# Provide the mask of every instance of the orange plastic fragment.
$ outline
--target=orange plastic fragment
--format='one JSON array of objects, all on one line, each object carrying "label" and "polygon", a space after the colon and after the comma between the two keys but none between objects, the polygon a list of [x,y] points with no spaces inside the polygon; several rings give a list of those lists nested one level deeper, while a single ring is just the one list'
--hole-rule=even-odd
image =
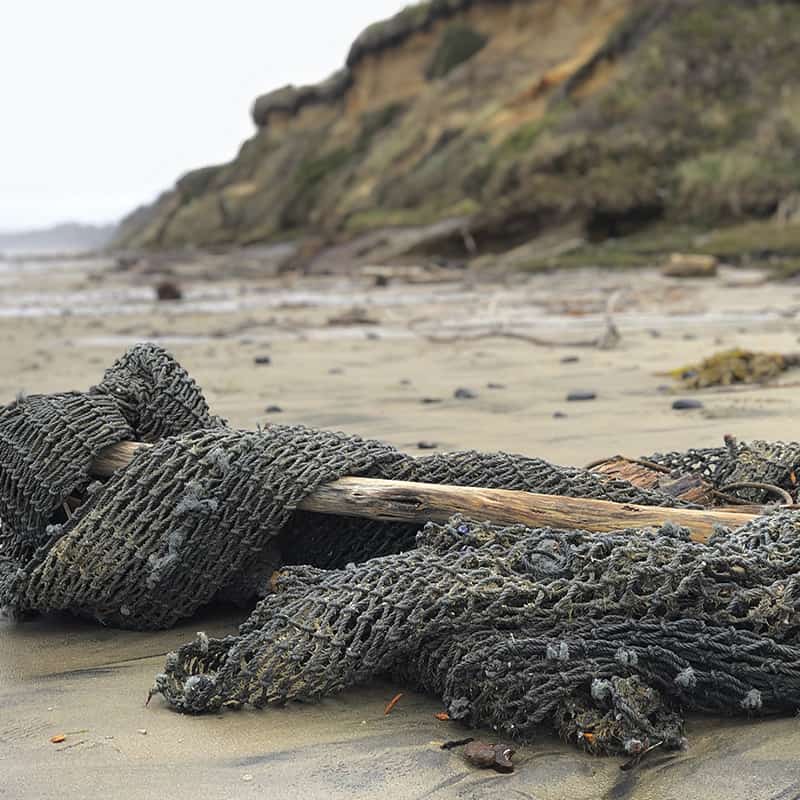
[{"label": "orange plastic fragment", "polygon": [[402,697],[404,693],[399,693],[392,698],[392,699],[387,705],[384,711],[384,715],[388,715],[393,709],[397,703]]},{"label": "orange plastic fragment", "polygon": [[444,721],[448,721],[450,718],[448,713],[446,712],[438,712],[434,714],[434,716],[437,720]]},{"label": "orange plastic fragment", "polygon": [[66,737],[64,734],[58,734],[51,737],[50,740],[51,743],[56,744],[61,743],[65,741]]},{"label": "orange plastic fragment", "polygon": [[590,732],[583,732],[581,735],[583,739],[587,741],[590,745],[594,744],[595,734]]}]

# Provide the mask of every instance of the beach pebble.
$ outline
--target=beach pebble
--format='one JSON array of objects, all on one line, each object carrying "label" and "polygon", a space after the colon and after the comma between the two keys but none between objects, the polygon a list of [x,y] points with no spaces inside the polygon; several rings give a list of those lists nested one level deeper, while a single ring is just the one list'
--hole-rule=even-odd
[{"label": "beach pebble", "polygon": [[562,418],[566,418],[567,414],[563,412],[559,411],[555,411],[553,414],[553,418],[559,419]]},{"label": "beach pebble", "polygon": [[160,301],[171,301],[180,300],[182,297],[182,292],[178,284],[173,281],[165,280],[157,284],[155,288],[157,299]]},{"label": "beach pebble", "polygon": [[424,404],[433,404],[440,403],[443,401],[439,398],[428,397],[424,397],[419,401]]},{"label": "beach pebble", "polygon": [[253,775],[249,774],[246,774],[242,776],[242,781],[247,782],[249,782],[253,781]]},{"label": "beach pebble", "polygon": [[672,409],[679,410],[702,409],[704,406],[702,402],[696,399],[682,398],[674,401],[672,405]]},{"label": "beach pebble", "polygon": [[477,394],[471,390],[467,388],[463,387],[459,387],[454,391],[453,395],[455,399],[473,399],[477,398]]},{"label": "beach pebble", "polygon": [[267,365],[271,364],[271,357],[266,355],[260,355],[254,357],[254,363],[257,365]]},{"label": "beach pebble", "polygon": [[478,741],[473,741],[466,744],[464,751],[464,756],[468,762],[479,768],[492,768],[499,772],[507,773],[513,772],[514,766],[511,760],[516,750],[508,744],[500,743],[494,745]]},{"label": "beach pebble", "polygon": [[438,443],[435,442],[422,440],[417,443],[417,449],[434,449],[438,447]]},{"label": "beach pebble", "polygon": [[578,356],[574,355],[569,355],[561,358],[559,362],[565,364],[570,363],[576,363],[580,360]]},{"label": "beach pebble", "polygon": [[280,413],[284,410],[280,406],[276,405],[268,405],[265,409],[265,413]]},{"label": "beach pebble", "polygon": [[490,382],[486,384],[488,389],[496,390],[505,389],[507,385],[500,383]]},{"label": "beach pebble", "polygon": [[596,393],[592,391],[572,391],[567,395],[566,400],[570,402],[583,401],[588,401],[596,399]]}]

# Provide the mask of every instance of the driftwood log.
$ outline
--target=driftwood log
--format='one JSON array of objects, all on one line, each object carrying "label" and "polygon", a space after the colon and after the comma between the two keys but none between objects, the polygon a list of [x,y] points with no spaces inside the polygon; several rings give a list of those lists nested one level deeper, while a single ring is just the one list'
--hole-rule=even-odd
[{"label": "driftwood log", "polygon": [[[659,526],[668,521],[689,528],[693,541],[706,542],[717,525],[739,528],[758,514],[728,509],[701,510],[621,504],[602,500],[566,497],[519,491],[397,481],[356,477],[346,477],[321,487],[302,501],[300,508],[307,511],[374,519],[423,523],[429,521],[443,522],[457,512],[477,520],[506,524],[520,523],[534,527],[548,527],[606,532],[629,528]],[[106,477],[127,466],[138,451],[152,445],[136,442],[121,442],[104,450],[93,462],[92,472],[99,477]]]}]

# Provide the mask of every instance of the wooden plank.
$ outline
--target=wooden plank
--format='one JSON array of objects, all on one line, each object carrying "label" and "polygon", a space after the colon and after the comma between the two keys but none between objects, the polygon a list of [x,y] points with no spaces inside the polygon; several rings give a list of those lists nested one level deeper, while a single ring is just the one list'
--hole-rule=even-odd
[{"label": "wooden plank", "polygon": [[[755,518],[757,514],[728,510],[702,510],[621,504],[602,500],[556,496],[520,491],[409,482],[356,477],[347,477],[320,487],[299,505],[303,510],[354,517],[420,523],[431,521],[444,522],[456,512],[477,520],[505,524],[521,523],[533,527],[548,527],[606,532],[622,529],[659,526],[668,521],[687,527],[695,541],[706,542],[717,524],[736,528]],[[118,469],[124,468],[139,449],[152,446],[144,443],[123,442],[106,449],[93,463],[93,472],[99,476],[107,476]]]}]

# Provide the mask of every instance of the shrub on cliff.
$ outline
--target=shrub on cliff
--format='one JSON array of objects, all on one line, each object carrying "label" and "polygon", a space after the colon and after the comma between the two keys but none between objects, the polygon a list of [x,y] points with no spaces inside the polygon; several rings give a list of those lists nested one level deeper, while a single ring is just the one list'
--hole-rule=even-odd
[{"label": "shrub on cliff", "polygon": [[486,45],[488,38],[468,26],[460,24],[452,24],[445,29],[426,70],[425,75],[428,80],[434,80],[445,76],[457,66],[471,58]]}]

